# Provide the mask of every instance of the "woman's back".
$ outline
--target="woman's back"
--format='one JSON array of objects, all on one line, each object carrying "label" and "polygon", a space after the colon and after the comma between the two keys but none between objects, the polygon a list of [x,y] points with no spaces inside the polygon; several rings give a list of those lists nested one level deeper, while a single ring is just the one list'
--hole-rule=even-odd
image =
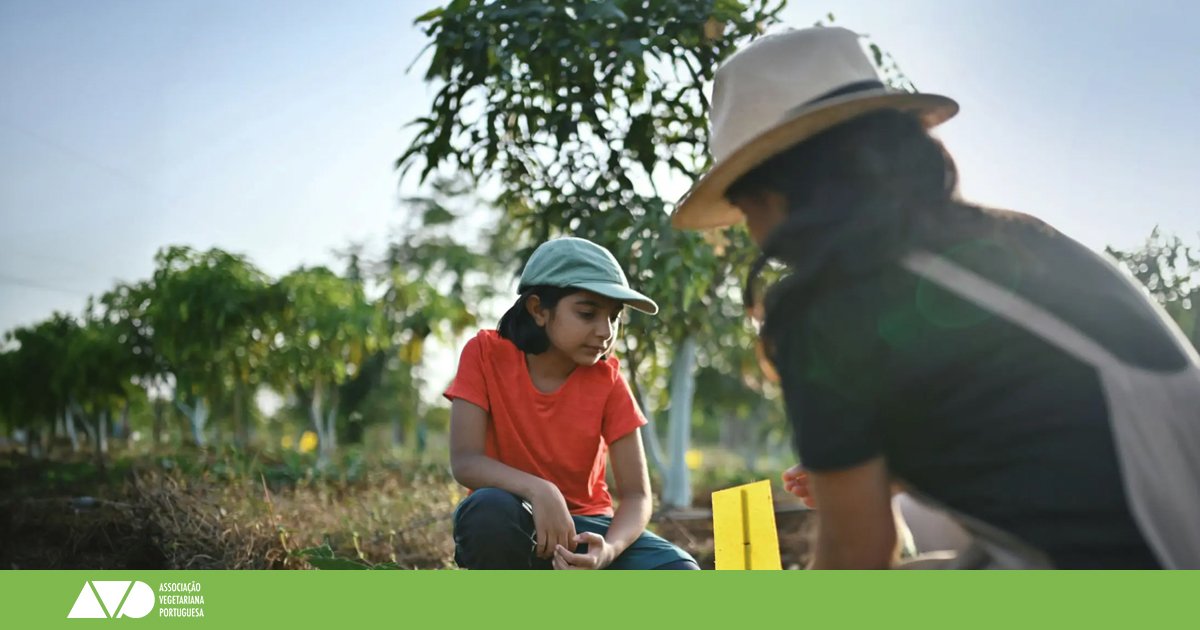
[{"label": "woman's back", "polygon": [[[876,455],[884,455],[893,474],[932,498],[1011,533],[1046,552],[1059,567],[1150,567],[1158,564],[1133,520],[1125,493],[1102,379],[1093,366],[1027,329],[956,294],[894,262],[874,273],[835,281],[818,279],[819,290],[796,295],[807,307],[791,311],[804,314],[788,326],[777,326],[777,353],[803,463],[817,469],[849,466]],[[1094,340],[1126,363],[1149,370],[1176,371],[1188,363],[1175,341],[1157,322],[1157,313],[1129,283],[1084,247],[1021,215],[959,208],[962,212],[923,241],[921,248],[1027,300]]]}]

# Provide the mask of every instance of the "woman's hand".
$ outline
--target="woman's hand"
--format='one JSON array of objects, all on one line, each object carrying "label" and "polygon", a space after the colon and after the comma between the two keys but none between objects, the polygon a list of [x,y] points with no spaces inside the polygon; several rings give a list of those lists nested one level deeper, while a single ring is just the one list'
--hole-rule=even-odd
[{"label": "woman's hand", "polygon": [[554,555],[556,547],[570,545],[576,538],[574,523],[561,492],[554,484],[547,482],[541,491],[530,498],[533,509],[533,516],[537,538],[536,555],[543,559],[549,559]]},{"label": "woman's hand", "polygon": [[816,502],[811,492],[809,485],[809,480],[807,471],[799,463],[783,472],[782,477],[784,485],[784,489],[788,492],[801,499],[806,506],[810,508],[816,508]]},{"label": "woman's hand", "polygon": [[587,551],[581,554],[572,552],[561,546],[556,547],[552,564],[555,570],[587,570],[604,569],[615,559],[613,547],[601,535],[591,532],[584,532],[575,537],[575,545],[587,544]]}]

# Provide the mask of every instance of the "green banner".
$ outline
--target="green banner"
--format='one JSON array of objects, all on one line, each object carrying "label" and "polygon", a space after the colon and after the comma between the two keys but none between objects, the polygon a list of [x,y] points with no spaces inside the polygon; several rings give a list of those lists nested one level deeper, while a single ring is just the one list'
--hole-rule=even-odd
[{"label": "green banner", "polygon": [[745,623],[762,623],[856,627],[872,622],[894,627],[946,628],[1105,627],[1195,627],[1194,599],[1200,591],[1200,572],[576,572],[503,572],[307,571],[283,572],[135,571],[0,571],[6,627],[19,629],[121,625],[174,628],[295,627],[342,628],[348,623],[401,627],[554,627],[639,628],[651,623],[667,628],[686,626],[743,629]]}]

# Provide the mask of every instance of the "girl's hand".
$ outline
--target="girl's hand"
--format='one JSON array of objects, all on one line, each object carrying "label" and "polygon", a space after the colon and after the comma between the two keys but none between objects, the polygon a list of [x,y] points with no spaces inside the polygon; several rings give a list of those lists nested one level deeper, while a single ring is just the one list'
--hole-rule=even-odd
[{"label": "girl's hand", "polygon": [[575,545],[587,544],[587,551],[582,554],[574,553],[561,546],[556,547],[552,565],[555,570],[592,570],[606,568],[614,559],[614,549],[601,535],[591,532],[584,532],[575,537]]},{"label": "girl's hand", "polygon": [[547,482],[545,488],[531,499],[535,527],[537,539],[536,554],[540,559],[549,559],[553,556],[556,547],[571,544],[576,538],[574,523],[561,492],[554,484]]},{"label": "girl's hand", "polygon": [[784,485],[784,489],[788,492],[801,499],[806,506],[810,508],[816,508],[816,502],[809,487],[808,478],[808,474],[799,463],[783,472],[782,477]]}]

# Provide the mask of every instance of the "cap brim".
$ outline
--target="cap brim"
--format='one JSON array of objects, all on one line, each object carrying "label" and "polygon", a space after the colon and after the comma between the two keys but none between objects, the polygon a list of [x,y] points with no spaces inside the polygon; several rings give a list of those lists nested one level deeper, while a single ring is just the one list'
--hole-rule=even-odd
[{"label": "cap brim", "polygon": [[623,302],[632,308],[654,316],[659,311],[657,304],[646,296],[627,287],[610,283],[579,283],[571,285],[575,288],[582,289]]},{"label": "cap brim", "polygon": [[671,218],[672,226],[682,229],[702,229],[723,227],[739,223],[744,217],[725,197],[726,190],[742,176],[780,152],[828,128],[862,114],[877,110],[894,109],[911,112],[919,116],[928,129],[949,119],[958,112],[959,106],[953,99],[935,94],[899,92],[887,90],[869,92],[858,92],[819,103],[810,108],[799,111],[793,117],[749,141],[699,179],[677,204]]}]

